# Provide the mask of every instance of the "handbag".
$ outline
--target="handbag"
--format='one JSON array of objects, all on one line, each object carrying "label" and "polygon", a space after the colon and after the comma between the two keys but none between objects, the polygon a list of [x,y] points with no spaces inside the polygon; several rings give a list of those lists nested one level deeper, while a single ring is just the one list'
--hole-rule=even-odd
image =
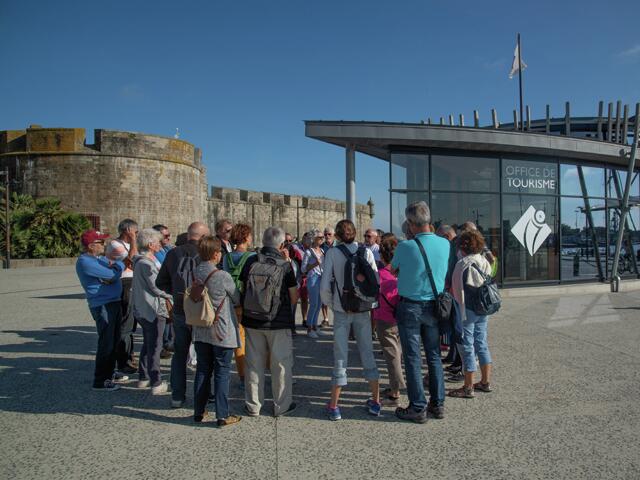
[{"label": "handbag", "polygon": [[492,277],[486,274],[474,263],[470,264],[480,273],[484,281],[482,285],[478,287],[474,287],[467,285],[465,286],[472,292],[470,306],[476,315],[491,315],[497,312],[501,306],[501,297],[497,285]]},{"label": "handbag", "polygon": [[421,242],[416,238],[414,238],[422,255],[430,285],[434,296],[434,304],[433,313],[438,322],[438,327],[441,332],[446,332],[450,330],[451,321],[451,317],[453,310],[453,298],[449,292],[445,291],[438,293],[433,276],[426,252]]},{"label": "handbag", "polygon": [[209,274],[203,282],[195,280],[190,287],[185,290],[184,296],[183,307],[185,314],[186,323],[191,326],[210,328],[218,321],[219,313],[223,306],[226,299],[226,296],[217,308],[215,308],[208,293],[207,282],[216,272],[221,271],[216,269]]}]

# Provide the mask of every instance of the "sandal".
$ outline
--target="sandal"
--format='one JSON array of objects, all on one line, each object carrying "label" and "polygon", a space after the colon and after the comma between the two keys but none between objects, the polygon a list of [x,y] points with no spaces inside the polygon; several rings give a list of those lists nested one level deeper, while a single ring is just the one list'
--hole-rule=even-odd
[{"label": "sandal", "polygon": [[478,382],[474,384],[473,385],[474,390],[478,390],[479,391],[488,393],[492,392],[491,383],[486,383]]},{"label": "sandal", "polygon": [[474,398],[474,392],[473,388],[471,388],[463,386],[463,387],[456,389],[450,390],[447,395],[451,397],[458,398]]}]

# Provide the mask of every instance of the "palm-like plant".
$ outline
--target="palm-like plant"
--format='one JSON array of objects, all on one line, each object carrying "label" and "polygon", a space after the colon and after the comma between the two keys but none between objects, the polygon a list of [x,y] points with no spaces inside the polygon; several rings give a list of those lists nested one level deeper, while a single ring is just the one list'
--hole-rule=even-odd
[{"label": "palm-like plant", "polygon": [[[34,199],[28,195],[14,194],[11,198],[11,222],[12,232],[11,237],[12,257],[17,258],[49,258],[74,256],[80,253],[79,237],[81,233],[91,227],[90,222],[82,215],[65,211],[61,206],[60,200],[53,198]],[[4,234],[0,243],[0,247],[4,252]],[[0,223],[3,233],[6,226],[4,220]]]}]

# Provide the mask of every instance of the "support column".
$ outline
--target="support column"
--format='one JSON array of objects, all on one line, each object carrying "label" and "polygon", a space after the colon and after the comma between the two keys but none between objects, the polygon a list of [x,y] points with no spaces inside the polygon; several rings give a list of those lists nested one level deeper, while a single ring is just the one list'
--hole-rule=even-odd
[{"label": "support column", "polygon": [[355,149],[351,146],[346,147],[346,213],[347,219],[355,223],[356,223],[356,202],[355,191],[356,185],[355,178],[356,174],[355,165]]}]

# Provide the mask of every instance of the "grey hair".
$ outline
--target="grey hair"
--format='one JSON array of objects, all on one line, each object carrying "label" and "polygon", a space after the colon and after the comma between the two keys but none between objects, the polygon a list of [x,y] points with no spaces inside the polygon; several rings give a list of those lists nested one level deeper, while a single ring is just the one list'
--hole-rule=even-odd
[{"label": "grey hair", "polygon": [[263,234],[262,243],[264,247],[279,248],[285,241],[285,233],[283,229],[279,227],[272,226],[266,229]]},{"label": "grey hair", "polygon": [[309,233],[313,241],[317,237],[323,237],[323,233],[321,230],[313,228]]},{"label": "grey hair", "polygon": [[326,234],[328,233],[335,234],[335,231],[333,227],[328,226],[324,229],[324,233]]},{"label": "grey hair", "polygon": [[145,252],[149,250],[149,245],[157,240],[159,242],[163,239],[163,235],[158,231],[152,228],[146,228],[139,232],[137,239],[138,249],[141,252]]},{"label": "grey hair", "polygon": [[426,202],[420,201],[409,204],[405,209],[405,215],[407,220],[414,225],[418,227],[423,227],[431,223],[431,216],[429,207]]},{"label": "grey hair", "polygon": [[410,240],[414,238],[414,236],[409,227],[408,221],[406,219],[402,224],[401,228],[402,232],[407,240]]},{"label": "grey hair", "polygon": [[137,222],[131,219],[123,219],[118,225],[118,230],[119,234],[123,234],[124,233],[130,228],[134,228],[138,227],[138,226]]}]

